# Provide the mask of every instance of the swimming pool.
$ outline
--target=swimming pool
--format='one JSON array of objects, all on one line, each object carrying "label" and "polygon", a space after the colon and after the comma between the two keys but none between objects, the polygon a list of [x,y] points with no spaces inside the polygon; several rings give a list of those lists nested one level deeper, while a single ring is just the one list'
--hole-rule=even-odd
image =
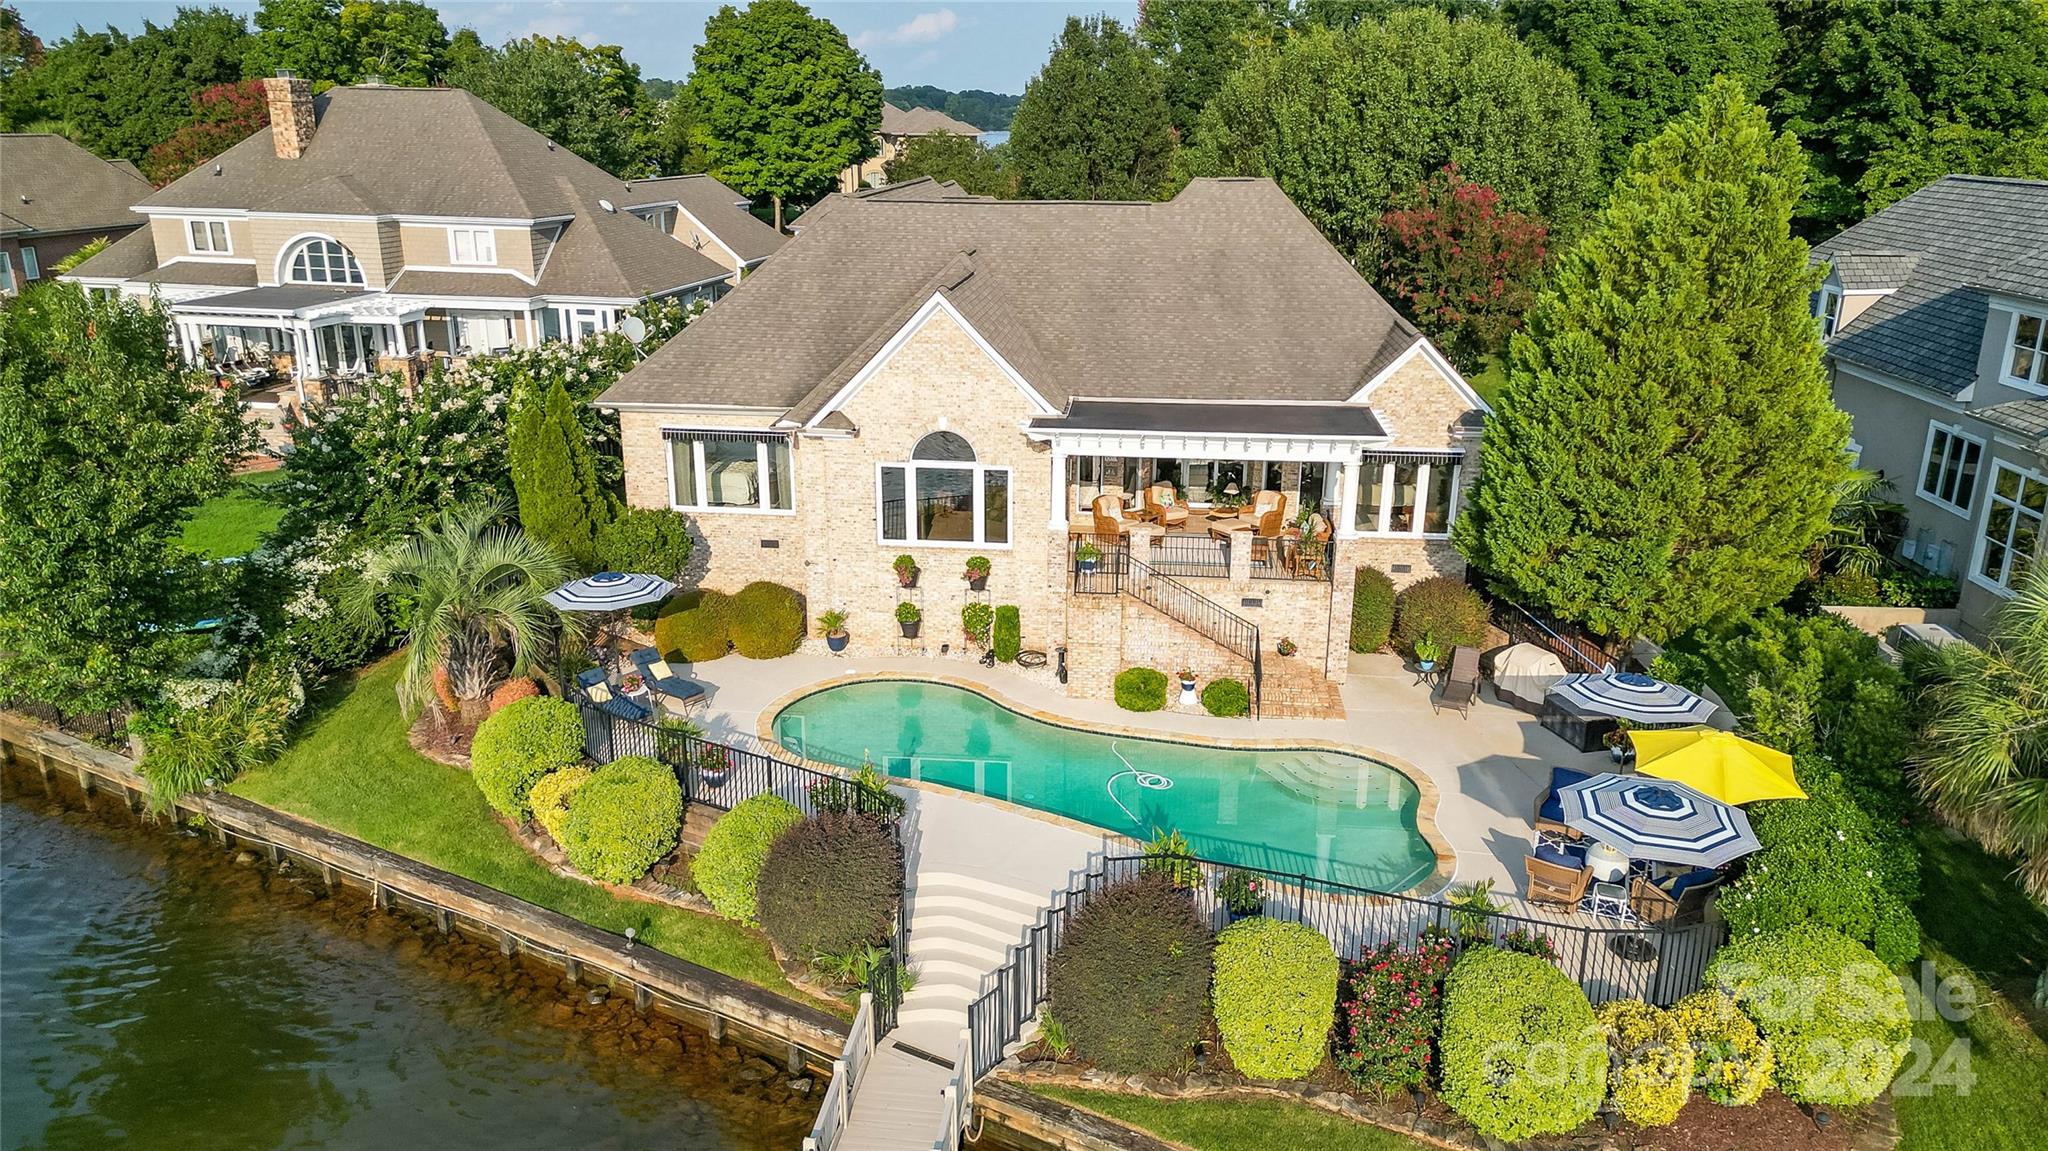
[{"label": "swimming pool", "polygon": [[1051,724],[1017,713],[976,692],[949,685],[914,681],[869,681],[822,688],[783,707],[772,720],[773,735],[784,748],[810,759],[851,766],[869,759],[892,776],[934,783],[1036,808],[1142,840],[1156,829],[1179,830],[1200,856],[1389,891],[1402,891],[1425,880],[1436,867],[1436,856],[1417,828],[1419,793],[1411,780],[1391,766],[1360,756],[1319,749],[1241,749],[1106,734]]}]

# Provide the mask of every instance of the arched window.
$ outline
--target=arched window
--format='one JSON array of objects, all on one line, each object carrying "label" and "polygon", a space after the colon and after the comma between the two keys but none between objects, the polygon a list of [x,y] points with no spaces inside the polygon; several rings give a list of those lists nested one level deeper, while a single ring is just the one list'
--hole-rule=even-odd
[{"label": "arched window", "polygon": [[315,238],[304,241],[293,250],[288,262],[287,280],[293,283],[331,284],[365,284],[362,268],[347,247],[332,239]]},{"label": "arched window", "polygon": [[928,460],[970,463],[976,461],[976,455],[970,443],[962,437],[949,431],[935,431],[923,437],[916,446],[912,455],[913,460]]}]

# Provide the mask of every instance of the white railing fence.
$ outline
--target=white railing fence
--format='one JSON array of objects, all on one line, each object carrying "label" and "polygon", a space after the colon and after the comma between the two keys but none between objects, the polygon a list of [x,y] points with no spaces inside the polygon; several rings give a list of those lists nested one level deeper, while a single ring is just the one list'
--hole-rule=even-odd
[{"label": "white railing fence", "polygon": [[856,1015],[841,1056],[832,1063],[832,1074],[811,1133],[803,1140],[802,1151],[833,1151],[850,1117],[855,1094],[875,1049],[873,999],[864,992],[860,997]]},{"label": "white railing fence", "polygon": [[932,1151],[960,1151],[963,1133],[972,1125],[972,1109],[974,1086],[972,1030],[962,1028],[954,1062],[954,1071],[943,1091],[944,1106],[938,1136],[932,1144]]}]

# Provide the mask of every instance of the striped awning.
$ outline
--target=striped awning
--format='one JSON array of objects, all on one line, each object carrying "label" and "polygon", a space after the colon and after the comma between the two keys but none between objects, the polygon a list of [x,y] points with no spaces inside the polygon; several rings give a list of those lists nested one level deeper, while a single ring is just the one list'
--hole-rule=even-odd
[{"label": "striped awning", "polygon": [[1713,799],[1681,783],[1636,775],[1603,774],[1558,790],[1565,825],[1608,844],[1631,858],[1715,868],[1756,851],[1760,846],[1742,810]]},{"label": "striped awning", "polygon": [[724,428],[710,428],[662,427],[661,432],[664,440],[698,440],[754,442],[769,441],[787,441],[790,433],[782,431],[755,430]]},{"label": "striped awning", "polygon": [[559,610],[585,612],[618,611],[663,601],[675,587],[670,581],[654,575],[631,573],[603,572],[589,577],[569,582],[546,594],[545,599]]},{"label": "striped awning", "polygon": [[1581,714],[1613,717],[1643,724],[1685,724],[1702,722],[1717,709],[1715,704],[1684,688],[1637,673],[1617,672],[1611,669],[1597,673],[1578,673],[1565,676],[1550,687],[1548,693]]}]

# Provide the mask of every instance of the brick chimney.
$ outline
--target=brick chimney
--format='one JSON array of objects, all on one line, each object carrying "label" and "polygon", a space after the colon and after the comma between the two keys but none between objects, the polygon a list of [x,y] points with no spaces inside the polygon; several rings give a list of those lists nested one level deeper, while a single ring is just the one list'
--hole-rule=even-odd
[{"label": "brick chimney", "polygon": [[310,81],[283,71],[277,76],[264,79],[264,86],[275,153],[281,159],[298,159],[312,139],[316,127],[314,106]]}]

